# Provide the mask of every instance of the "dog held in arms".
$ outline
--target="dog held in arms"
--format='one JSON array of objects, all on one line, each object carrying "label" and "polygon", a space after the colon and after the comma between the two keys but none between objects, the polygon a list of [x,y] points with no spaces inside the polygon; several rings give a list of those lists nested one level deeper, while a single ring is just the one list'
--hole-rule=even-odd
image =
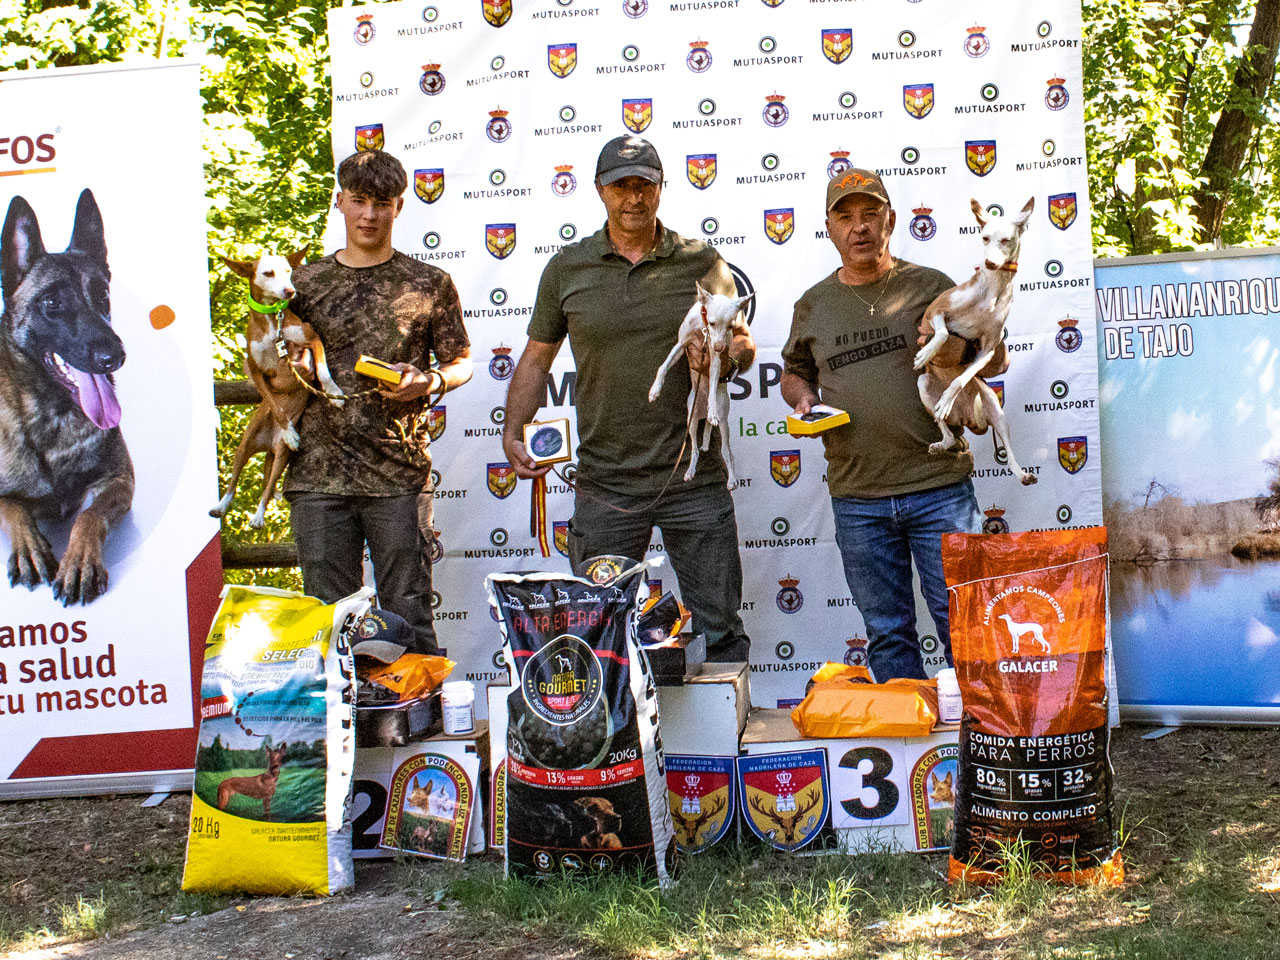
[{"label": "dog held in arms", "polygon": [[[978,374],[992,360],[1001,344],[1013,294],[1021,238],[1035,204],[1032,197],[1016,217],[989,216],[976,199],[971,199],[971,208],[982,230],[984,261],[971,278],[939,295],[926,309],[923,324],[933,326],[933,335],[915,356],[914,367],[921,372],[917,382],[921,399],[941,429],[942,439],[930,445],[930,453],[940,453],[958,442],[950,427],[961,426],[980,434],[993,427],[997,444],[1005,450],[1009,466],[1025,485],[1037,483],[1036,476],[1018,465],[1012,450],[1007,420],[995,393]],[[951,333],[963,338],[976,346],[976,357],[967,365],[945,366],[933,360]]]},{"label": "dog held in arms", "polygon": [[[92,192],[86,188],[79,196],[70,244],[63,253],[46,253],[35,212],[21,195],[11,200],[0,236],[0,283],[5,307],[0,319],[0,527],[9,539],[8,579],[11,586],[21,584],[31,589],[46,581],[64,605],[93,602],[107,590],[109,577],[102,554],[107,533],[131,508],[135,485],[133,466],[119,426],[121,413],[112,375],[125,363],[125,348],[110,324],[109,269],[101,214]],[[63,519],[75,515],[60,563],[36,521]]]},{"label": "dog held in arms", "polygon": [[298,449],[299,437],[295,426],[310,397],[306,387],[293,370],[301,366],[308,380],[318,379],[328,401],[341,407],[343,394],[330,375],[321,341],[309,324],[302,321],[286,307],[296,291],[291,284],[292,271],[304,260],[308,247],[286,256],[266,254],[251,262],[219,257],[233,272],[249,281],[251,308],[247,316],[245,371],[263,399],[248,424],[233,457],[232,472],[226,493],[209,514],[219,518],[225,515],[232,503],[242,470],[250,457],[265,452],[263,492],[256,512],[248,523],[258,529],[264,525],[265,513],[293,450]]},{"label": "dog held in arms", "polygon": [[[689,357],[692,385],[688,403],[689,410],[688,429],[691,448],[690,464],[683,478],[687,483],[695,474],[700,450],[708,450],[712,427],[720,426],[721,445],[728,472],[728,485],[731,490],[737,483],[729,439],[728,420],[729,400],[727,383],[720,382],[720,361],[735,334],[747,331],[742,309],[754,294],[738,298],[708,292],[696,283],[696,299],[680,325],[676,343],[660,367],[648,395],[649,402],[654,402],[660,395],[667,373],[682,353],[687,353],[691,344],[698,342],[704,346],[701,368],[695,368],[693,357]],[[706,418],[700,449],[697,436],[699,421]],[[710,402],[714,389],[714,403]]]}]

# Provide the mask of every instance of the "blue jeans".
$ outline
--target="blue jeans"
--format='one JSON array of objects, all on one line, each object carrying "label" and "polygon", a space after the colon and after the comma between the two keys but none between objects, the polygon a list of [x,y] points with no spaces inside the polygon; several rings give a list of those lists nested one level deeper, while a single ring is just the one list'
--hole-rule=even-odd
[{"label": "blue jeans", "polygon": [[863,617],[868,634],[868,656],[873,677],[880,683],[896,677],[925,678],[925,673],[916,627],[916,608],[910,563],[914,560],[924,598],[937,627],[948,665],[952,664],[949,630],[948,599],[941,557],[941,534],[954,532],[979,533],[981,517],[971,481],[967,480],[934,489],[884,498],[832,498],[836,535],[850,592]]},{"label": "blue jeans", "polygon": [[639,560],[646,556],[654,525],[662,530],[663,543],[680,587],[683,602],[692,614],[692,629],[706,637],[708,661],[747,662],[750,642],[741,619],[742,572],[733,499],[725,486],[711,484],[688,490],[670,490],[654,505],[652,495],[634,496],[610,493],[588,485],[579,490],[567,537],[572,568],[579,570],[584,559],[603,554],[615,554]]}]

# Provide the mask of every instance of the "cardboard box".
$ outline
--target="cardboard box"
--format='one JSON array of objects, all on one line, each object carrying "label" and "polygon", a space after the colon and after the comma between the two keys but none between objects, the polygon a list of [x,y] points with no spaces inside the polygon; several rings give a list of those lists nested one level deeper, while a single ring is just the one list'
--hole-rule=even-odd
[{"label": "cardboard box", "polygon": [[657,688],[661,734],[664,751],[669,754],[733,757],[738,753],[739,741],[751,711],[749,666],[744,663],[705,663],[700,674],[679,686],[661,686]]},{"label": "cardboard box", "polygon": [[[399,806],[392,815],[392,823],[405,822],[406,804],[415,786],[425,790],[433,776],[438,783],[457,782],[456,794],[444,797],[443,803],[457,802],[457,793],[469,798],[469,819],[465,834],[465,850],[461,849],[457,830],[428,831],[432,850],[410,849],[410,853],[459,859],[467,853],[486,850],[485,813],[489,805],[489,736],[486,721],[477,721],[475,733],[464,736],[437,735],[399,747],[358,747],[355,751],[352,836],[353,858],[389,858],[397,855],[396,849],[383,846],[388,814],[394,800]],[[448,812],[433,803],[432,814]],[[437,794],[435,803],[442,802]]]},{"label": "cardboard box", "polygon": [[838,849],[853,853],[873,850],[918,851],[949,848],[953,823],[959,724],[938,725],[927,738],[802,739],[786,710],[753,709],[744,732],[738,764],[739,802],[745,828],[781,849]]}]

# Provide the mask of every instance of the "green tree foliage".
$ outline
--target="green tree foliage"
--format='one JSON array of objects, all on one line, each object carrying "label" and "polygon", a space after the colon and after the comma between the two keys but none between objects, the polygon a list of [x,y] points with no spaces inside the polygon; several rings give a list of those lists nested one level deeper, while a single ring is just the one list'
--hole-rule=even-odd
[{"label": "green tree foliage", "polygon": [[1280,152],[1275,122],[1277,102],[1274,68],[1280,37],[1280,0],[1246,3],[1235,0],[1086,0],[1084,60],[1085,104],[1095,255],[1104,256],[1159,253],[1223,245],[1259,245],[1280,242],[1280,222],[1273,212],[1280,195],[1274,163]]}]

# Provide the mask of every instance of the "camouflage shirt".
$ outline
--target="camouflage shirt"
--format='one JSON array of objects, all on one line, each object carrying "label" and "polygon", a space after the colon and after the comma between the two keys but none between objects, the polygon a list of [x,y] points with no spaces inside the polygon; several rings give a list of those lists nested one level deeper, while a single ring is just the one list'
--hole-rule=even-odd
[{"label": "camouflage shirt", "polygon": [[[433,356],[441,365],[457,358],[469,345],[456,289],[448,273],[395,251],[389,261],[363,269],[344,266],[332,255],[299,268],[293,277],[297,293],[291,309],[311,324],[324,345],[330,373],[344,393],[352,394],[370,389],[376,382],[353,371],[358,355],[366,354],[391,363],[408,362],[425,371]],[[359,496],[394,496],[421,492],[430,486],[430,415],[425,398],[406,402],[389,401],[374,393],[348,399],[341,409],[314,396],[300,419],[301,446],[291,459],[285,483],[285,494],[302,491]]]}]

